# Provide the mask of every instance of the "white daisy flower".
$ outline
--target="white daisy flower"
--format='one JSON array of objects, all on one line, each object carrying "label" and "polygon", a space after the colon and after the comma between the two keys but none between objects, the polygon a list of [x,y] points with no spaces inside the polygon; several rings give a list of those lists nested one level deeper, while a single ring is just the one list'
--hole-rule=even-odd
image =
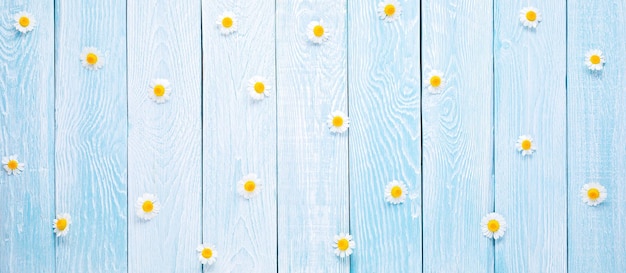
[{"label": "white daisy flower", "polygon": [[32,31],[36,25],[36,21],[30,13],[26,12],[23,11],[16,14],[14,16],[15,23],[14,24],[15,28],[22,33],[26,33]]},{"label": "white daisy flower", "polygon": [[221,34],[226,35],[228,35],[237,31],[238,24],[237,19],[234,13],[227,11],[221,15],[219,16],[217,21],[216,22],[217,25],[220,30]]},{"label": "white daisy flower", "polygon": [[329,37],[329,32],[327,28],[325,26],[323,20],[319,20],[321,21],[313,21],[308,24],[307,29],[307,33],[308,39],[312,42],[316,44],[320,44],[327,41]]},{"label": "white daisy flower", "polygon": [[350,120],[348,116],[342,112],[340,111],[333,111],[328,117],[327,123],[331,132],[336,133],[342,133],[346,131],[349,127]]},{"label": "white daisy flower", "polygon": [[261,182],[256,175],[252,173],[245,176],[240,180],[238,181],[237,186],[237,191],[243,198],[250,199],[258,195],[263,186]]},{"label": "white daisy flower", "polygon": [[102,59],[102,56],[99,50],[93,47],[87,47],[85,48],[84,48],[81,54],[81,58],[83,66],[91,70],[97,70],[103,67],[104,63]]},{"label": "white daisy flower", "polygon": [[516,143],[516,147],[518,151],[522,152],[523,157],[524,156],[528,155],[532,155],[536,148],[535,144],[533,142],[533,138],[527,135],[523,135],[518,138],[518,139]]},{"label": "white daisy flower", "polygon": [[340,235],[335,235],[334,238],[334,242],[333,246],[335,250],[336,251],[334,251],[336,255],[342,258],[350,256],[353,252],[354,247],[355,249],[355,244],[351,235],[342,233],[338,234]]},{"label": "white daisy flower", "polygon": [[145,193],[140,197],[138,198],[135,205],[136,211],[137,216],[142,219],[147,221],[157,216],[160,211],[160,203],[155,195],[147,193]]},{"label": "white daisy flower", "polygon": [[6,156],[2,158],[2,163],[5,170],[9,175],[18,175],[24,170],[25,164],[18,161],[17,155],[9,155],[11,156]]},{"label": "white daisy flower", "polygon": [[378,8],[377,12],[380,19],[384,20],[386,22],[392,22],[399,18],[402,12],[402,8],[400,4],[397,0],[388,0],[381,2],[378,4]]},{"label": "white daisy flower", "polygon": [[426,86],[428,89],[428,91],[434,94],[441,92],[445,86],[445,82],[444,73],[440,71],[436,70],[431,70],[427,75],[425,80],[424,82]]},{"label": "white daisy flower", "polygon": [[602,51],[597,49],[596,49],[588,51],[585,55],[585,63],[588,67],[589,70],[596,71],[602,70],[605,62],[606,62],[605,58],[603,55]]},{"label": "white daisy flower", "polygon": [[168,100],[169,100],[171,89],[170,83],[168,80],[164,79],[153,79],[150,85],[149,95],[152,100],[159,104],[164,103]]},{"label": "white daisy flower", "polygon": [[66,236],[69,231],[69,228],[72,223],[70,215],[66,213],[61,213],[63,214],[58,214],[54,220],[53,221],[53,226],[54,232],[58,238],[59,237]]},{"label": "white daisy flower", "polygon": [[248,90],[251,97],[255,100],[261,100],[265,98],[270,96],[270,92],[271,86],[269,85],[268,84],[266,79],[260,76],[255,76],[250,79],[248,85]]},{"label": "white daisy flower", "polygon": [[584,203],[590,206],[596,206],[603,202],[607,197],[607,192],[606,188],[597,182],[592,183],[584,184],[580,192],[581,198]]},{"label": "white daisy flower", "polygon": [[217,254],[215,250],[214,246],[207,244],[200,244],[197,248],[199,261],[203,264],[206,265],[212,265],[216,260]]},{"label": "white daisy flower", "polygon": [[532,7],[526,7],[521,10],[520,9],[519,18],[520,22],[526,27],[531,28],[536,28],[538,24],[538,23],[542,21],[542,16],[541,14],[536,8]]},{"label": "white daisy flower", "polygon": [[404,202],[406,198],[406,193],[407,191],[406,186],[403,182],[394,180],[387,184],[387,185],[385,189],[385,197],[386,201],[392,204],[399,204]]},{"label": "white daisy flower", "polygon": [[497,213],[490,213],[482,218],[481,225],[481,229],[484,236],[490,238],[498,239],[503,236],[506,230],[507,226],[503,216]]}]

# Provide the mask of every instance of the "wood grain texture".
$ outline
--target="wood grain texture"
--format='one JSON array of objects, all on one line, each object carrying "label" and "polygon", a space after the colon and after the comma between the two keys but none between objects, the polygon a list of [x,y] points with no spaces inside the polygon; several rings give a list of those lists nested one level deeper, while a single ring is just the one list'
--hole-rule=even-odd
[{"label": "wood grain texture", "polygon": [[482,217],[493,211],[493,137],[492,133],[493,97],[493,66],[492,35],[493,1],[451,0],[422,1],[422,77],[426,79],[431,70],[443,71],[446,85],[440,93],[432,94],[425,85],[422,90],[423,104],[423,178],[424,272],[493,272],[494,262],[493,258],[494,252],[493,242],[482,235],[480,224]]},{"label": "wood grain texture", "polygon": [[[128,1],[128,126],[128,170],[129,246],[128,250],[129,272],[201,272],[201,266],[195,249],[201,242],[202,189],[201,172],[202,131],[201,126],[201,17],[200,0],[182,1],[153,0],[148,3],[137,1]],[[143,221],[136,215],[135,204],[144,193],[155,194],[161,203],[160,214],[149,221]],[[171,85],[170,99],[161,105],[150,99],[151,92],[150,85],[153,79],[168,79]]]},{"label": "wood grain texture", "polygon": [[[277,272],[276,187],[276,105],[275,70],[275,1],[262,0],[238,1],[205,0],[202,4],[203,12],[203,51],[204,55],[203,94],[203,241],[215,245],[219,255],[218,260],[213,266],[205,267],[205,272]],[[262,187],[258,196],[248,200],[237,193],[237,182],[250,173],[256,174],[261,181]],[[248,93],[248,82],[254,76],[261,76],[268,81],[270,96],[256,102]],[[238,31],[230,35],[222,35],[216,24],[219,16],[226,11],[233,12],[238,20]]]},{"label": "wood grain texture", "polygon": [[[51,227],[54,211],[54,9],[52,0],[35,2],[10,0],[0,4],[0,157],[16,154],[20,162],[26,163],[25,169],[20,175],[8,175],[4,169],[0,169],[0,250],[0,272],[55,272],[54,238]],[[23,34],[15,29],[13,15],[22,11],[28,11],[38,23],[33,31]]]},{"label": "wood grain texture", "polygon": [[[351,259],[351,272],[422,272],[420,203],[421,190],[420,79],[420,3],[413,1],[401,1],[402,13],[397,21],[389,23],[382,20],[377,16],[378,2],[360,0],[348,2],[348,50],[349,100],[351,122],[350,137],[350,223],[357,247]],[[386,202],[384,192],[387,184],[393,180],[403,181],[408,187],[407,197],[404,204],[394,205]]]},{"label": "wood grain texture", "polygon": [[[55,42],[56,60],[56,133],[55,154],[56,186],[56,213],[70,213],[73,222],[68,235],[56,241],[56,272],[96,273],[127,272],[127,195],[126,191],[127,171],[126,30],[126,0],[70,0],[56,2],[55,25],[57,37]],[[88,70],[82,66],[80,58],[83,47],[97,47],[103,54],[104,67],[97,71]]]},{"label": "wood grain texture", "polygon": [[[494,18],[495,86],[495,211],[505,217],[508,227],[504,236],[495,242],[495,272],[566,272],[566,212],[567,208],[566,163],[566,94],[565,89],[566,67],[566,5],[565,0],[540,2],[535,6],[544,17],[536,29],[525,28],[518,19],[520,10],[529,5],[528,1],[517,0],[495,1]],[[533,136],[536,152],[529,156],[523,156],[514,146],[520,134]]]},{"label": "wood grain texture", "polygon": [[[568,273],[595,272],[626,272],[626,189],[624,179],[626,175],[626,123],[626,108],[624,104],[626,97],[626,3],[620,0],[594,1],[569,0],[568,5],[568,123],[568,243]],[[592,182],[600,183],[608,190],[607,199],[596,207],[590,207],[583,203],[579,194],[583,185]],[[606,63],[602,72],[590,72],[584,63],[585,53],[592,49],[601,49],[606,59]]]},{"label": "wood grain texture", "polygon": [[[341,259],[334,254],[333,235],[349,231],[348,138],[349,130],[342,134],[331,134],[326,122],[331,111],[340,110],[347,114],[346,0],[277,0],[276,46],[277,58],[277,105],[278,143],[277,147],[278,195],[278,272],[300,272],[304,273],[333,272],[350,272],[350,258]],[[307,24],[320,19],[324,21],[330,36],[328,41],[320,45],[312,44],[307,37]]]}]

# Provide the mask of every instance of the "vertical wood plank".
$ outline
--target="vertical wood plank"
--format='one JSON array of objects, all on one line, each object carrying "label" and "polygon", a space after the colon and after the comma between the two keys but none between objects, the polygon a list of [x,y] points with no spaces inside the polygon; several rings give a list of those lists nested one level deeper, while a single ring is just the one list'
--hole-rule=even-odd
[{"label": "vertical wood plank", "polygon": [[[566,212],[567,208],[566,163],[566,94],[565,89],[566,67],[566,0],[532,2],[521,0],[495,1],[494,17],[495,31],[495,159],[495,211],[505,217],[508,226],[504,237],[495,242],[495,272],[566,272]],[[529,6],[535,6],[544,17],[535,30],[523,26],[519,19],[520,10]],[[515,148],[519,135],[531,135],[537,150],[531,156],[524,156]]]},{"label": "vertical wood plank", "polygon": [[[201,33],[201,0],[178,1],[152,0],[148,9],[143,1],[128,1],[128,72],[129,78],[128,101],[129,145],[128,164],[129,250],[129,272],[200,272],[201,266],[197,256],[196,248],[201,242],[201,196],[202,192],[201,171]],[[155,194],[161,203],[160,214],[149,221],[143,221],[135,214],[135,201],[145,193]],[[150,85],[153,79],[167,79],[171,85],[170,99],[161,105],[150,98],[151,92]]]},{"label": "vertical wood plank", "polygon": [[438,93],[429,92],[428,87],[422,88],[423,106],[423,158],[424,272],[493,272],[494,262],[493,258],[494,252],[493,242],[482,235],[480,224],[482,217],[493,210],[493,182],[492,178],[493,146],[492,124],[493,106],[493,60],[492,41],[493,1],[449,0],[423,0],[422,39],[422,77],[426,79],[433,69],[444,73],[445,87]]},{"label": "vertical wood plank", "polygon": [[[353,1],[348,3],[348,72],[351,125],[350,134],[350,223],[357,247],[352,257],[352,272],[421,272],[422,267],[421,244],[421,220],[420,213],[421,179],[420,76],[420,1],[401,1],[402,12],[397,21],[389,23],[381,20],[377,14],[378,1]],[[405,204],[393,205],[386,202],[384,192],[387,184],[393,180],[403,181],[408,188]]]},{"label": "vertical wood plank", "polygon": [[[0,272],[55,272],[54,236],[51,227],[54,216],[54,9],[53,1],[42,1],[34,2],[18,0],[10,0],[0,3],[0,157],[16,154],[19,161],[26,164],[24,171],[18,175],[8,175],[4,169],[0,169],[0,239]],[[23,11],[30,13],[37,22],[35,29],[28,33],[20,33],[14,26],[14,15]]]},{"label": "vertical wood plank", "polygon": [[[56,8],[55,26],[57,35],[55,47],[56,53],[56,119],[57,125],[55,151],[56,187],[56,213],[68,212],[72,217],[73,223],[67,236],[56,241],[57,272],[127,272],[127,214],[126,175],[127,167],[126,34],[126,0],[69,0],[55,2]],[[106,65],[96,72],[82,67],[80,56],[84,47],[97,47],[102,53],[101,59]]]},{"label": "vertical wood plank", "polygon": [[[568,5],[568,145],[568,273],[595,272],[626,272],[626,186],[623,181],[626,176],[626,123],[626,108],[624,104],[626,99],[626,3],[619,0],[591,1],[569,0]],[[607,199],[596,207],[591,207],[583,203],[580,197],[582,185],[597,181],[607,189]],[[606,64],[601,72],[591,72],[584,63],[586,52],[593,49],[601,49],[606,59]]]},{"label": "vertical wood plank", "polygon": [[[348,131],[343,134],[331,134],[326,122],[331,111],[340,110],[347,114],[346,45],[346,0],[278,0],[277,5],[276,47],[277,57],[277,106],[278,142],[277,149],[278,179],[278,272],[349,272],[350,265],[349,258],[341,259],[335,255],[332,245],[334,235],[349,231]],[[307,26],[310,22],[324,20],[330,35],[329,40],[321,45],[312,44],[307,37]]]},{"label": "vertical wood plank", "polygon": [[[236,1],[205,0],[202,5],[204,69],[203,78],[203,236],[204,242],[214,245],[219,254],[216,264],[205,268],[205,272],[277,272],[276,189],[276,107],[275,62],[275,1],[264,0]],[[237,193],[237,182],[250,173],[256,174],[262,185],[259,195],[248,200]],[[248,86],[250,79],[257,76],[266,78],[270,96],[258,101],[249,96]],[[230,35],[222,35],[216,24],[220,15],[227,11],[232,12],[237,19],[237,31]]]}]

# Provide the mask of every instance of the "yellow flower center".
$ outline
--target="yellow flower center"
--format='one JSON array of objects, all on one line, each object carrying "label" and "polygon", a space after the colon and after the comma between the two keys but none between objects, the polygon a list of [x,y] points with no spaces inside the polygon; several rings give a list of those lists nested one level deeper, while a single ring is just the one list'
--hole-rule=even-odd
[{"label": "yellow flower center", "polygon": [[251,192],[254,191],[256,187],[256,183],[253,181],[248,181],[244,184],[244,188],[247,192]]},{"label": "yellow flower center", "polygon": [[264,83],[260,82],[256,82],[254,86],[254,89],[256,93],[260,94],[264,93],[265,87]]},{"label": "yellow flower center", "polygon": [[395,186],[391,188],[391,193],[390,193],[393,198],[397,198],[401,196],[403,192],[401,187],[399,186]]},{"label": "yellow flower center", "polygon": [[386,5],[384,9],[384,13],[388,16],[391,16],[395,14],[396,10],[395,6],[391,4],[387,4],[389,5]]},{"label": "yellow flower center", "polygon": [[313,28],[313,32],[316,37],[320,37],[323,36],[324,32],[325,32],[324,27],[320,26],[322,25],[318,25]]},{"label": "yellow flower center", "polygon": [[494,232],[498,231],[500,227],[500,225],[498,221],[496,220],[490,220],[487,225],[489,231]]},{"label": "yellow flower center", "polygon": [[62,219],[58,219],[56,225],[57,229],[60,231],[62,231],[66,229],[67,227],[67,220],[63,218]]},{"label": "yellow flower center", "polygon": [[441,78],[442,77],[436,76],[432,76],[430,79],[430,85],[434,87],[438,87],[440,86],[442,81]]},{"label": "yellow flower center", "polygon": [[600,194],[599,190],[595,188],[592,188],[588,190],[587,194],[589,198],[589,199],[594,200],[598,198],[599,198]]},{"label": "yellow flower center", "polygon": [[165,87],[162,85],[160,84],[155,86],[153,91],[155,96],[160,97],[162,97],[165,93]]},{"label": "yellow flower center", "polygon": [[523,140],[521,144],[522,149],[525,150],[530,150],[532,145],[531,141],[529,140]]},{"label": "yellow flower center", "polygon": [[86,62],[91,65],[92,65],[96,64],[98,60],[98,56],[96,54],[92,53],[88,53],[86,57]]},{"label": "yellow flower center", "polygon": [[14,170],[18,168],[18,161],[14,160],[10,160],[7,164],[7,167],[12,170]]},{"label": "yellow flower center", "polygon": [[30,19],[27,17],[24,16],[19,19],[19,25],[23,27],[28,27],[30,24]]},{"label": "yellow flower center", "polygon": [[536,12],[532,11],[528,11],[525,16],[528,21],[533,22],[536,20],[537,16]]},{"label": "yellow flower center", "polygon": [[145,201],[142,206],[142,210],[147,213],[153,212],[154,206],[153,202],[148,200],[149,201]]},{"label": "yellow flower center", "polygon": [[334,127],[338,127],[342,126],[344,122],[342,117],[338,116],[335,116],[332,121],[332,123]]},{"label": "yellow flower center", "polygon": [[342,251],[346,251],[349,247],[349,241],[347,239],[343,238],[344,239],[340,239],[337,243],[337,248]]},{"label": "yellow flower center", "polygon": [[228,28],[232,27],[233,23],[233,19],[229,17],[225,17],[222,19],[222,23],[223,27]]},{"label": "yellow flower center", "polygon": [[210,259],[213,255],[213,253],[211,249],[209,248],[204,248],[201,253],[202,257],[206,259]]},{"label": "yellow flower center", "polygon": [[591,63],[595,65],[595,64],[599,64],[601,61],[601,60],[600,56],[596,55],[592,55],[589,60],[590,60]]}]

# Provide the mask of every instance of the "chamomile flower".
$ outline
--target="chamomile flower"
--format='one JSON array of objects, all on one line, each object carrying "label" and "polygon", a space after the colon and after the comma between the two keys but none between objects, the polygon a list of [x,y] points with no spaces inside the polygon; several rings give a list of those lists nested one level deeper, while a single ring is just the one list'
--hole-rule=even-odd
[{"label": "chamomile flower", "polygon": [[138,198],[135,205],[136,211],[137,216],[142,219],[147,221],[157,216],[160,211],[160,203],[155,195],[147,193],[145,193],[140,197]]},{"label": "chamomile flower", "polygon": [[27,12],[20,12],[16,14],[15,13],[14,18],[15,22],[14,25],[17,30],[22,33],[26,33],[32,31],[36,25],[36,21],[35,20],[31,14]]},{"label": "chamomile flower", "polygon": [[320,44],[327,41],[329,36],[328,37],[329,33],[322,19],[319,21],[313,21],[308,24],[307,29],[307,33],[308,39],[312,42],[316,44]]},{"label": "chamomile flower", "polygon": [[258,195],[262,187],[261,181],[257,178],[256,174],[251,173],[245,176],[240,180],[238,181],[237,186],[237,191],[243,198],[250,199]]},{"label": "chamomile flower", "polygon": [[18,175],[24,170],[25,164],[18,161],[17,155],[9,155],[11,156],[6,156],[2,158],[2,163],[5,170],[9,175]]},{"label": "chamomile flower", "polygon": [[157,103],[161,104],[169,100],[171,89],[170,83],[168,80],[164,79],[154,79],[151,83],[149,87],[149,95],[151,99]]},{"label": "chamomile flower", "polygon": [[220,30],[221,34],[226,35],[228,35],[237,31],[238,23],[237,19],[234,13],[227,11],[218,17],[218,19],[216,22],[217,25]]},{"label": "chamomile flower", "polygon": [[429,92],[430,92],[434,94],[441,92],[445,86],[445,80],[443,72],[436,70],[431,70],[427,75],[427,76],[424,82]]},{"label": "chamomile flower", "polygon": [[592,183],[584,184],[580,192],[581,198],[584,203],[590,206],[597,206],[605,200],[607,196],[607,192],[606,188],[597,182]]},{"label": "chamomile flower", "polygon": [[507,227],[506,222],[503,216],[497,213],[490,213],[482,218],[481,224],[481,228],[482,232],[485,237],[490,238],[498,239],[503,236],[505,231]]},{"label": "chamomile flower", "polygon": [[387,184],[386,188],[385,189],[385,197],[386,201],[392,204],[399,204],[404,202],[406,198],[406,185],[402,182],[394,180]]},{"label": "chamomile flower", "polygon": [[532,7],[527,7],[520,10],[519,17],[520,22],[526,27],[531,28],[536,28],[538,24],[538,23],[542,21],[542,16],[541,14],[536,8]]},{"label": "chamomile flower", "polygon": [[66,236],[69,231],[69,228],[71,224],[72,224],[70,215],[66,213],[61,213],[63,214],[58,214],[54,220],[53,221],[53,226],[54,232],[58,238],[59,237]]},{"label": "chamomile flower", "polygon": [[248,83],[248,90],[251,97],[255,100],[261,100],[265,98],[266,97],[270,96],[270,92],[271,86],[270,86],[265,78],[259,76],[255,76],[250,79]]},{"label": "chamomile flower", "polygon": [[334,242],[333,246],[335,250],[336,251],[334,251],[336,255],[342,258],[350,256],[353,252],[354,247],[355,249],[355,244],[351,235],[342,233],[339,234],[334,237]]},{"label": "chamomile flower", "polygon": [[334,111],[328,116],[327,123],[329,128],[331,132],[336,133],[342,133],[346,131],[349,127],[349,124],[350,120],[348,116],[342,112],[340,111]]},{"label": "chamomile flower", "polygon": [[397,0],[387,0],[383,1],[378,4],[378,9],[377,11],[379,18],[386,22],[392,22],[399,18],[401,14],[402,10],[402,8],[400,4]]},{"label": "chamomile flower", "polygon": [[605,58],[603,55],[602,51],[597,49],[596,49],[588,51],[585,55],[585,63],[587,66],[589,70],[596,71],[602,70],[605,62]]},{"label": "chamomile flower", "polygon": [[104,63],[102,59],[102,56],[99,50],[93,47],[87,47],[85,48],[84,48],[81,54],[81,60],[84,67],[91,70],[97,70],[103,67]]},{"label": "chamomile flower", "polygon": [[214,246],[207,244],[200,244],[196,249],[198,252],[198,257],[200,262],[205,265],[212,265],[216,260],[217,254],[215,250]]},{"label": "chamomile flower", "polygon": [[522,152],[522,156],[531,155],[536,149],[535,145],[533,142],[533,138],[527,135],[523,135],[518,138],[518,139],[516,143],[516,147],[518,151]]}]

